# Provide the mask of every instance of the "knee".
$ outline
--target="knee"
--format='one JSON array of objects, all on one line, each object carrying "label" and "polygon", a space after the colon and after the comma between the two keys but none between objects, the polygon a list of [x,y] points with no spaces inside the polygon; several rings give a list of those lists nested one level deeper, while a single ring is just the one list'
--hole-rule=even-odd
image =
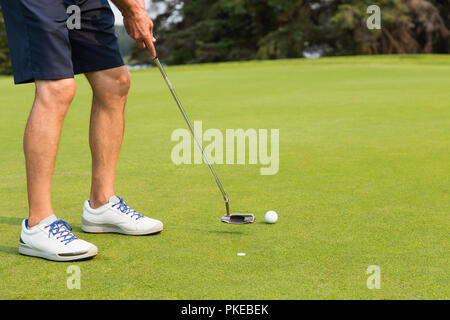
[{"label": "knee", "polygon": [[129,92],[131,84],[131,76],[128,70],[124,69],[118,76],[116,80],[116,88],[118,93],[122,96],[127,96]]},{"label": "knee", "polygon": [[47,108],[67,109],[71,103],[75,95],[76,89],[76,83],[74,79],[65,79],[61,80],[36,80],[36,98],[41,104]]},{"label": "knee", "polygon": [[119,68],[105,73],[105,77],[102,78],[103,85],[100,86],[100,90],[93,90],[102,95],[107,94],[108,98],[112,95],[118,96],[124,98],[126,98],[130,89],[131,81],[131,77],[129,71],[125,68]]},{"label": "knee", "polygon": [[86,74],[93,92],[93,110],[101,110],[109,112],[118,112],[123,113],[129,92],[131,81],[131,77],[129,71],[124,67],[117,68]]}]

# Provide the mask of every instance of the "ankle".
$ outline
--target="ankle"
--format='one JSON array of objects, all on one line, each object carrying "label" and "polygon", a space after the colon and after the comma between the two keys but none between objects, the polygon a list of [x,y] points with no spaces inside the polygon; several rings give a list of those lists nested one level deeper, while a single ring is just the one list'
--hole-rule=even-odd
[{"label": "ankle", "polygon": [[27,223],[27,227],[33,227],[37,225],[44,219],[52,215],[54,213],[49,213],[45,214],[38,214],[40,215],[34,214],[30,214]]},{"label": "ankle", "polygon": [[96,209],[103,206],[109,202],[109,198],[111,197],[106,198],[108,197],[95,198],[91,196],[89,202],[89,204],[92,209]]}]

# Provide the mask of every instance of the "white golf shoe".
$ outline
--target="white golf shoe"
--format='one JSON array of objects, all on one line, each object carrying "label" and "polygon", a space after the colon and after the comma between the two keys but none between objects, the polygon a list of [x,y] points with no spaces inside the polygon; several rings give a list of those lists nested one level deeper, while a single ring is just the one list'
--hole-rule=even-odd
[{"label": "white golf shoe", "polygon": [[158,220],[152,219],[140,214],[135,210],[131,208],[118,196],[112,196],[107,204],[96,209],[92,209],[89,200],[85,201],[82,216],[82,231],[89,233],[117,233],[129,235],[148,235],[158,233],[163,230],[163,223]]},{"label": "white golf shoe", "polygon": [[27,219],[23,220],[19,246],[19,253],[23,255],[38,257],[54,261],[72,261],[88,259],[96,256],[98,251],[96,246],[79,238],[72,234],[70,225],[66,222],[57,218],[54,214],[41,221],[38,225],[28,228],[27,223]]}]

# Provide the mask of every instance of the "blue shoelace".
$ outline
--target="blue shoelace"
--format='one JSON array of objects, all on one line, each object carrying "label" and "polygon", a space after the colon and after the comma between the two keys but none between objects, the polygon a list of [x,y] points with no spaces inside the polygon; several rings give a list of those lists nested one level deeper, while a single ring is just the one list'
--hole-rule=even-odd
[{"label": "blue shoelace", "polygon": [[140,214],[135,210],[130,207],[124,202],[122,198],[118,197],[120,201],[112,205],[112,207],[118,207],[118,208],[121,212],[127,214],[125,215],[131,214],[131,218],[136,217],[134,216],[138,217],[135,219],[137,220],[144,217],[144,216]]},{"label": "blue shoelace", "polygon": [[79,238],[74,235],[71,233],[72,228],[67,222],[60,219],[58,219],[46,227],[46,228],[50,228],[49,231],[49,238],[51,235],[56,236],[57,240],[62,238],[61,242],[62,242],[66,245],[72,241]]}]

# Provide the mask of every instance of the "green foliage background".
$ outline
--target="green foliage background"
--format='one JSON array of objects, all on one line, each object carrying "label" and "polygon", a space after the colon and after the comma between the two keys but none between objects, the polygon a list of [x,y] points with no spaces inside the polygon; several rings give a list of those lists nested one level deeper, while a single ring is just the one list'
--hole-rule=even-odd
[{"label": "green foliage background", "polygon": [[[318,53],[323,56],[376,54],[435,53],[449,53],[450,24],[449,17],[450,1],[416,0],[289,0],[163,0],[153,0],[156,3],[164,2],[168,7],[167,12],[155,18],[155,28],[158,38],[159,56],[169,64],[177,64],[262,59],[298,58],[310,53]],[[368,17],[367,8],[374,3],[381,8],[382,30],[369,30],[365,24]],[[132,60],[137,63],[150,62],[145,52],[135,49],[132,54]],[[174,11],[180,17],[179,21],[173,22]]]},{"label": "green foliage background", "polygon": [[[450,53],[450,1],[425,0],[233,0],[151,0],[154,5],[163,4],[167,8],[154,19],[156,36],[158,40],[158,55],[167,64],[184,64],[210,62],[264,59],[298,58],[310,54],[325,56],[392,54]],[[128,64],[151,64],[146,50],[138,50],[122,27],[117,29],[122,52]],[[4,23],[0,13],[0,74],[11,73]],[[366,25],[368,5],[377,5],[381,8],[382,30],[369,30]]]},{"label": "green foliage background", "polygon": [[11,74],[12,71],[10,59],[8,46],[4,21],[2,14],[1,7],[0,10],[0,74]]}]

